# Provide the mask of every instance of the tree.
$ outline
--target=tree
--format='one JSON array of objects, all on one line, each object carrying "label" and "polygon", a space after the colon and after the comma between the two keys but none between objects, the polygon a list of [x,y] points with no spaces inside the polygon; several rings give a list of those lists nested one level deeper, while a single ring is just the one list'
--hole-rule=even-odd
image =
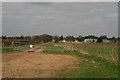
[{"label": "tree", "polygon": [[59,37],[57,36],[53,36],[53,39],[55,43],[58,42],[59,42]]},{"label": "tree", "polygon": [[76,39],[81,42],[84,41],[85,38],[84,37],[80,35],[80,37],[79,35]]},{"label": "tree", "polygon": [[65,40],[68,41],[74,41],[75,40],[74,36],[66,36]]},{"label": "tree", "polygon": [[103,42],[102,38],[98,38],[97,41],[98,42]]},{"label": "tree", "polygon": [[44,35],[33,36],[33,41],[39,43],[45,42],[43,43],[47,42],[52,41],[52,36],[47,34],[42,34]]},{"label": "tree", "polygon": [[7,39],[7,37],[2,35],[2,39]]},{"label": "tree", "polygon": [[87,38],[85,39],[92,38],[90,39],[99,38],[93,35],[89,35],[84,37]]},{"label": "tree", "polygon": [[21,34],[20,39],[24,39],[24,36],[22,35]]},{"label": "tree", "polygon": [[105,35],[101,35],[103,36],[101,36],[99,37],[103,39],[107,39],[109,38]]},{"label": "tree", "polygon": [[47,42],[52,41],[52,36],[47,34],[42,34],[44,35],[40,35],[40,40],[44,42],[44,43]]},{"label": "tree", "polygon": [[60,41],[64,39],[63,35],[62,37],[61,35],[59,38]]},{"label": "tree", "polygon": [[114,36],[110,39],[115,40],[116,38]]}]

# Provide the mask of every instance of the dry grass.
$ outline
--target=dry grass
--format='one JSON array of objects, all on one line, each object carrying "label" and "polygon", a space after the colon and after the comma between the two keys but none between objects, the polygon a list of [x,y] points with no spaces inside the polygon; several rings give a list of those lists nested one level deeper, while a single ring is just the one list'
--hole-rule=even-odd
[{"label": "dry grass", "polygon": [[3,57],[3,77],[16,78],[37,78],[44,77],[42,78],[47,77],[45,78],[50,77],[54,77],[62,74],[66,74],[70,72],[71,71],[76,68],[76,65],[78,61],[77,57],[68,55],[61,55],[45,54],[41,53],[43,52],[39,53],[35,53],[35,52],[33,53],[20,53],[8,54],[4,54]]}]

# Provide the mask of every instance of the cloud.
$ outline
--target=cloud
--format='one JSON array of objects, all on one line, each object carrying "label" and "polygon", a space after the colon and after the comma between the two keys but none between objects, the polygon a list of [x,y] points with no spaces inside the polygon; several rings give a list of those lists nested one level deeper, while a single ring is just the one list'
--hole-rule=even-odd
[{"label": "cloud", "polygon": [[2,3],[0,1],[0,37],[2,34]]},{"label": "cloud", "polygon": [[[88,0],[1,0],[4,2],[88,2]],[[120,0],[89,0],[89,2],[118,2]]]},{"label": "cloud", "polygon": [[117,28],[118,30],[117,22],[117,18],[118,10],[117,3],[91,3],[87,2],[83,3],[79,2],[78,3],[74,2],[72,3],[68,2],[64,3],[50,2],[45,3],[39,2],[38,3],[34,2],[16,2],[10,3],[4,2],[2,8],[3,6],[3,34],[6,35],[28,35],[41,34],[46,33],[56,35],[54,34],[63,35],[83,35],[92,34],[99,35],[106,34],[110,36],[117,36]]}]

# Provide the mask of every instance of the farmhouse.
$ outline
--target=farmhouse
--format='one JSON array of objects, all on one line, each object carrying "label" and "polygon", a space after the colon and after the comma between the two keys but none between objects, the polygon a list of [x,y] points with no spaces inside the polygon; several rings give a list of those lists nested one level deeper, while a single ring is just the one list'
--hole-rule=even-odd
[{"label": "farmhouse", "polygon": [[95,39],[90,38],[92,39],[85,39],[84,42],[97,42],[97,39],[93,38]]}]

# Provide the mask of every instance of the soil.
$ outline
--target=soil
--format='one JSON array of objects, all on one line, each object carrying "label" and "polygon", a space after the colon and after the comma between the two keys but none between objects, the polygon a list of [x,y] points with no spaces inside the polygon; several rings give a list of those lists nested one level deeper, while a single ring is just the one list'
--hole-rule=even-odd
[{"label": "soil", "polygon": [[2,59],[2,68],[3,66],[2,72],[3,78],[44,78],[59,77],[61,75],[67,74],[71,72],[73,70],[77,69],[78,67],[77,68],[78,60],[79,60],[78,57],[69,55],[64,55],[52,54],[48,54],[40,52],[18,52],[14,53],[4,54],[2,56],[3,61]]}]

